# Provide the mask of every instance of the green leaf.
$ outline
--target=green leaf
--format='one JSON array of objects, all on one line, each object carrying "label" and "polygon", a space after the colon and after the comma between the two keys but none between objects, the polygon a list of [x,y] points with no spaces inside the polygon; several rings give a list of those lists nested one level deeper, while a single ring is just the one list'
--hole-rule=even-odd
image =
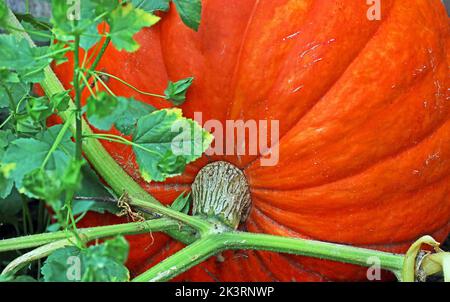
[{"label": "green leaf", "polygon": [[30,76],[37,76],[43,74],[43,70],[51,61],[51,57],[45,57],[49,50],[49,47],[32,47],[26,39],[17,37],[17,36],[1,34],[0,37],[0,69],[8,69],[18,71],[23,77],[23,79],[34,79]]},{"label": "green leaf", "polygon": [[180,175],[184,170],[185,165],[199,158],[211,143],[213,138],[211,134],[203,130],[196,122],[182,117],[182,111],[179,109],[162,109],[154,112],[139,119],[137,128],[133,136],[134,150],[141,174],[146,181],[163,181],[169,177]]},{"label": "green leaf", "polygon": [[140,118],[156,110],[153,106],[138,101],[132,98],[127,99],[123,98],[119,98],[119,100],[126,101],[127,107],[125,111],[121,115],[117,116],[115,123],[116,128],[122,133],[126,135],[130,135],[134,130],[139,119]]},{"label": "green leaf", "polygon": [[4,108],[11,107],[11,103],[14,103],[14,108],[9,108],[14,110],[18,102],[30,92],[30,86],[23,83],[0,83],[0,108]]},{"label": "green leaf", "polygon": [[95,97],[92,96],[88,97],[86,114],[89,122],[98,129],[107,131],[111,129],[116,119],[120,116],[125,112],[127,106],[126,102],[122,98],[118,98],[107,93],[102,91]]},{"label": "green leaf", "polygon": [[135,127],[139,118],[154,111],[154,107],[138,101],[132,98],[116,97],[108,94],[104,92],[100,92],[97,96],[97,98],[89,97],[87,104],[86,115],[89,123],[98,129],[107,131],[111,129],[114,124],[119,131],[126,135],[130,135]]},{"label": "green leaf", "polygon": [[170,5],[169,6],[170,2],[169,0],[132,0],[133,5],[137,8],[143,9],[144,10],[148,12],[162,11],[166,11],[169,9]]},{"label": "green leaf", "polygon": [[22,209],[22,202],[20,194],[15,190],[14,190],[12,194],[11,194],[6,198],[0,200],[0,217],[4,217],[13,216],[20,212]]},{"label": "green leaf", "polygon": [[[9,179],[10,172],[15,168],[15,164],[4,164],[3,161],[4,154],[11,141],[12,141],[16,138],[9,129],[5,131],[0,131],[0,199],[4,199],[9,196],[12,190],[13,186],[13,180]],[[0,212],[1,214],[1,207]]]},{"label": "green leaf", "polygon": [[86,249],[80,250],[74,247],[70,247],[58,250],[51,254],[47,259],[42,267],[41,271],[46,282],[66,282],[70,281],[99,282],[121,282],[129,280],[129,273],[124,264],[128,256],[129,249],[128,244],[124,238],[120,236],[113,239],[105,241],[103,244],[92,246]]},{"label": "green leaf", "polygon": [[[50,40],[51,33],[49,29],[50,28],[45,27],[37,20],[31,15],[30,14],[26,14],[20,16],[22,26],[23,26],[30,36],[30,37],[36,44],[45,45],[50,45],[51,43],[51,38]],[[34,32],[38,32],[42,34],[48,35],[48,37],[42,36],[44,35],[37,34]]]},{"label": "green leaf", "polygon": [[[15,168],[10,172],[10,178],[14,181],[17,188],[20,192],[24,190],[22,181],[25,175],[39,168],[42,164],[49,153],[58,134],[62,127],[62,124],[48,129],[47,131],[39,135],[35,138],[19,138],[10,143],[2,161],[5,164],[14,164]],[[46,168],[47,171],[55,171],[55,177],[62,177],[68,166],[72,157],[74,156],[74,144],[71,140],[71,135],[66,133],[60,145],[50,156]]]},{"label": "green leaf", "polygon": [[6,20],[8,16],[7,6],[4,0],[0,0],[0,26],[4,26],[6,24]]},{"label": "green leaf", "polygon": [[112,13],[109,18],[110,30],[109,35],[113,44],[119,51],[124,49],[128,52],[133,52],[139,49],[139,45],[133,38],[133,36],[145,27],[149,27],[157,23],[160,19],[160,18],[144,11],[144,10],[135,8],[130,4],[118,6]]},{"label": "green leaf", "polygon": [[54,210],[60,210],[60,199],[62,192],[62,187],[61,180],[58,176],[54,171],[48,171],[40,169],[36,169],[24,175],[22,182],[23,187],[22,191],[26,192],[30,196],[44,200],[51,205]]},{"label": "green leaf", "polygon": [[20,79],[18,74],[14,72],[7,70],[0,70],[0,81],[4,83],[20,83]]},{"label": "green leaf", "polygon": [[35,121],[44,121],[49,117],[51,116],[53,112],[52,108],[51,108],[48,100],[47,97],[38,97],[40,98],[31,97],[26,104],[27,111],[29,116]]},{"label": "green leaf", "polygon": [[73,247],[69,247],[61,249],[57,250],[50,255],[46,260],[41,270],[43,277],[44,281],[49,282],[63,282],[78,281],[71,278],[78,279],[77,265],[79,260],[81,265],[80,249]]},{"label": "green leaf", "polygon": [[198,32],[199,24],[200,26],[202,8],[202,4],[201,0],[173,0],[176,6],[178,12],[183,22],[189,27]]},{"label": "green leaf", "polygon": [[69,91],[64,91],[55,94],[50,97],[50,103],[52,107],[52,111],[55,112],[61,112],[66,111],[69,107],[70,100]]},{"label": "green leaf", "polygon": [[[24,275],[20,276],[8,275],[0,275],[0,282],[37,282],[37,280],[36,280],[30,276]],[[1,1],[3,0],[0,0]]]},{"label": "green leaf", "polygon": [[181,193],[177,198],[171,205],[170,207],[174,210],[180,212],[184,212],[182,213],[188,214],[190,208],[191,200],[191,193],[187,193],[189,194]]},{"label": "green leaf", "polygon": [[[82,176],[82,180],[81,185],[77,191],[76,195],[86,197],[111,197],[116,198],[111,193],[102,183],[97,175],[94,171],[89,165],[85,165],[81,170]],[[104,214],[102,213],[108,212],[114,214],[118,213],[119,209],[116,204],[104,202],[94,201],[78,201],[74,200],[73,203],[73,214],[76,215],[81,214],[87,211],[91,211]]]},{"label": "green leaf", "polygon": [[186,100],[186,95],[188,88],[192,85],[194,78],[190,77],[179,81],[177,82],[173,82],[169,81],[168,87],[165,91],[165,95],[167,99],[171,100],[174,104],[178,106],[183,104]]}]

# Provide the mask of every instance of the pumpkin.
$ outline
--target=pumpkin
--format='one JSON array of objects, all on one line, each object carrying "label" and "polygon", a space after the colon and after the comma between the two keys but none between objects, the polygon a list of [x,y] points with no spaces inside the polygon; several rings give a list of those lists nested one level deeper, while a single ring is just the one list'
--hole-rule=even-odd
[{"label": "pumpkin", "polygon": [[[250,186],[252,201],[251,214],[241,228],[247,231],[314,239],[394,252],[404,252],[420,235],[429,234],[440,240],[446,237],[450,229],[450,131],[449,26],[447,13],[439,0],[382,0],[381,20],[369,20],[368,12],[371,8],[365,1],[343,0],[204,0],[200,30],[196,33],[184,25],[173,6],[156,26],[142,31],[136,37],[141,46],[136,53],[122,53],[109,46],[98,69],[122,78],[143,91],[162,93],[169,82],[192,76],[196,79],[182,108],[187,117],[193,118],[195,112],[201,112],[204,121],[214,119],[223,123],[227,120],[280,120],[279,162],[273,166],[261,165],[262,155],[229,156],[206,156],[188,166],[184,174],[162,183],[147,183],[140,178],[133,154],[128,146],[102,142],[107,150],[142,187],[168,205],[181,193],[188,190],[199,170],[209,162],[225,160],[242,169]],[[366,278],[366,269],[356,266],[298,256],[256,251],[232,251],[208,260],[180,276],[178,280],[207,281],[292,281],[359,280]],[[128,236],[132,250],[127,264],[133,275],[139,274],[180,249],[182,245],[161,234]],[[118,95],[132,97],[160,108],[171,107],[168,101],[141,95],[114,79],[108,79],[108,86]],[[111,216],[90,213],[82,222],[82,226],[116,223],[124,220]],[[66,87],[71,87],[73,60],[53,68]]]}]

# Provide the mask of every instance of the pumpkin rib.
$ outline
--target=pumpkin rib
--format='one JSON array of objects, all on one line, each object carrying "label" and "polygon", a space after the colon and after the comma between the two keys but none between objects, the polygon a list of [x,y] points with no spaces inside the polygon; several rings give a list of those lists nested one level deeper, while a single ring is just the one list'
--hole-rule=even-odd
[{"label": "pumpkin rib", "polygon": [[[313,240],[314,237],[309,236],[301,233],[289,228],[289,227],[279,223],[273,219],[257,208],[253,208],[252,210],[256,211],[260,217],[264,217],[272,226],[275,225],[280,229],[284,229],[286,231],[283,233],[275,232],[272,234],[277,235],[286,236],[287,232],[289,237]],[[388,252],[390,247],[395,248],[399,245],[406,245],[409,247],[412,241],[416,239],[416,238],[406,240],[398,241],[379,244],[358,244],[359,247],[371,249],[375,249],[382,250],[384,247]],[[266,228],[261,228],[262,223],[252,220],[250,223],[255,226],[259,233],[267,233],[268,230],[275,231],[273,230],[280,231],[273,228],[268,227]],[[431,234],[435,234],[441,232],[449,232],[445,230],[450,230],[450,222],[446,223],[448,224],[431,231],[427,233]],[[339,243],[338,241],[334,243]]]},{"label": "pumpkin rib", "polygon": [[[326,277],[320,275],[313,271],[305,267],[301,264],[292,260],[287,258],[284,254],[280,253],[279,255],[283,258],[284,258],[293,266],[297,268],[297,269],[309,274],[314,275],[322,280],[322,276],[326,281],[330,281],[325,278]],[[265,233],[263,229],[261,229],[258,223],[254,221],[250,221],[249,224],[249,230],[252,232],[261,233]],[[261,257],[261,251],[255,251],[255,253],[264,265],[264,266],[269,272],[268,268],[271,267],[267,265]],[[298,237],[300,236],[296,236],[294,237]]]},{"label": "pumpkin rib", "polygon": [[[255,0],[252,10],[243,35],[240,44],[237,59],[235,65],[234,70],[231,76],[231,87],[235,87],[236,86],[235,81],[236,83],[241,60],[246,38],[247,38],[248,32],[252,22],[253,22],[255,15],[260,3],[260,0]],[[225,115],[227,119],[230,115],[230,111],[233,106],[233,99],[235,99],[231,97],[229,106],[227,106],[227,111]]]},{"label": "pumpkin rib", "polygon": [[[297,118],[296,122],[293,123],[289,130],[280,136],[278,144],[280,144],[283,138],[305,117],[324,97],[324,96],[328,94],[332,87],[336,85],[343,76],[352,65],[360,56],[370,42],[377,34],[384,23],[386,23],[390,16],[390,13],[392,9],[392,5],[387,13],[387,17],[383,19],[380,23],[378,27],[357,52],[356,52],[354,57],[349,61],[348,65],[344,68],[340,74],[336,79],[328,88],[329,89],[324,89],[323,94],[318,97],[309,108],[302,115]],[[242,169],[244,171],[248,169],[261,158],[265,154],[259,154],[257,157],[245,165]],[[274,89],[275,85],[271,88]]]},{"label": "pumpkin rib", "polygon": [[[340,179],[336,181],[317,186],[305,188],[288,189],[268,188],[264,188],[252,186],[252,194],[257,193],[259,198],[263,198],[265,192],[271,193],[276,193],[283,192],[292,194],[296,193],[305,195],[305,191],[309,191],[313,193],[320,189],[321,191],[325,191],[334,190],[338,188],[347,187],[341,185],[344,183],[358,183],[358,179],[366,175],[368,171],[376,169],[383,165],[386,165],[386,160],[381,162],[376,165],[369,168],[362,173],[358,173],[354,175],[344,178]],[[445,132],[446,128],[450,128],[450,122],[447,120],[444,124],[435,131],[434,131],[433,135],[427,137],[424,141],[403,153],[389,159],[392,163],[397,158],[401,157],[401,155],[408,155],[414,150],[421,149],[424,145],[428,145],[428,142],[433,140],[433,136],[439,134],[439,131]],[[444,173],[436,179],[435,179],[423,186],[425,184],[421,183],[419,184],[423,187],[426,187],[440,181],[449,175]],[[412,191],[412,188],[408,189],[405,188],[402,192]],[[369,201],[374,202],[374,199],[365,200],[366,206]],[[278,202],[277,206],[281,207],[284,205]],[[339,203],[339,208],[344,204]],[[347,190],[353,190],[350,186]],[[355,198],[350,199],[349,197],[349,202]],[[357,199],[356,202],[360,202]],[[295,205],[291,203],[290,205]],[[398,189],[395,191],[398,192]]]},{"label": "pumpkin rib", "polygon": [[[325,109],[327,104],[323,103],[321,107],[316,110],[309,118],[306,123],[304,123],[293,130],[291,130],[291,138],[295,137],[303,143],[300,146],[300,142],[296,145],[303,150],[309,150],[314,149],[308,146],[315,144],[321,145],[321,142],[327,142],[338,136],[345,134],[343,130],[347,131],[347,128],[339,128],[339,124],[338,124],[332,120],[337,118],[332,112],[328,113],[321,114],[316,112],[320,109]],[[329,125],[330,129],[327,129],[328,132],[325,132],[323,135],[318,133],[314,135],[313,131],[318,125],[318,121],[314,122],[313,118],[316,116],[313,114],[318,114],[320,117],[320,121],[325,120],[325,114],[330,121]],[[437,49],[439,48],[439,53],[443,53],[447,50],[442,47],[442,43],[438,43],[439,34],[436,33],[428,39],[423,42],[421,42],[419,50],[421,50],[426,47],[430,44]],[[410,55],[402,55],[402,59],[405,61],[409,56],[413,60],[407,68],[412,70],[414,68],[413,63],[419,64],[425,60],[429,60],[425,52],[420,52],[420,56],[416,56],[413,52],[408,51],[405,53]],[[399,76],[398,71],[395,78],[389,78],[389,80],[401,80],[405,85],[415,79],[408,75],[401,78],[396,78]],[[371,53],[376,53],[375,48],[381,41],[379,37],[374,43],[371,48]],[[396,50],[404,50],[402,46],[400,45],[393,48],[392,46],[387,55],[388,55]],[[294,146],[290,149],[290,147],[285,147],[290,145],[283,137],[284,145],[284,149],[290,150],[296,147]],[[391,30],[393,27],[393,21],[388,27],[384,26],[383,37],[387,30]],[[364,62],[358,68],[358,70],[367,65],[368,57],[366,57]],[[258,174],[265,174],[263,170],[257,171],[255,170],[259,167],[256,165],[254,165],[255,168],[254,173],[261,172]],[[412,43],[413,37],[411,33],[408,38],[408,45]],[[338,96],[342,97],[344,92],[348,91],[345,89],[341,89],[337,92],[341,93]],[[302,133],[303,130],[308,130],[308,127],[315,128],[306,133]],[[344,105],[346,103],[340,102],[335,102],[332,104],[337,106],[340,104]],[[339,118],[343,118],[348,116],[348,114],[340,114]],[[384,88],[387,89],[391,86],[387,87],[387,82],[384,82]],[[399,10],[396,10],[396,16],[399,15]],[[402,21],[403,27],[405,22],[405,17]],[[393,67],[392,62],[387,62],[391,63],[390,68],[391,70]],[[334,131],[331,129],[335,129],[338,131],[342,131],[342,133]],[[384,55],[383,56],[386,60],[390,59]],[[339,107],[336,107],[336,109],[339,113]],[[299,133],[296,137],[293,133],[298,133]],[[322,137],[322,139],[319,143],[319,137]],[[286,156],[281,153],[284,157],[287,162]],[[356,89],[356,83],[349,87],[355,86]],[[327,100],[330,101],[333,95]],[[400,92],[395,92],[396,96]],[[349,74],[346,78],[346,80],[349,78]],[[361,84],[366,84],[368,83],[362,82]],[[279,165],[279,168],[285,166]],[[435,56],[435,60],[439,59]],[[394,90],[390,94],[394,94]],[[357,110],[356,106],[353,110]],[[314,123],[311,127],[310,123]],[[428,20],[426,24],[429,24]],[[359,89],[361,95],[361,89]],[[345,123],[345,120],[341,121]],[[289,158],[290,161],[293,158]],[[261,178],[258,175],[257,178]],[[247,170],[251,169],[253,168],[249,168]],[[397,19],[397,17],[394,18]],[[378,57],[375,58],[378,59]],[[305,138],[302,137],[305,136]]]},{"label": "pumpkin rib", "polygon": [[252,251],[252,255],[253,254],[255,259],[259,264],[262,269],[272,281],[273,282],[279,281],[274,277],[269,268],[264,262],[258,252],[254,251]]},{"label": "pumpkin rib", "polygon": [[[339,211],[330,212],[322,211],[312,214],[304,214],[288,211],[266,204],[258,204],[259,209],[267,216],[288,228],[295,228],[295,230],[312,237],[321,240],[360,245],[365,244],[386,242],[387,238],[395,237],[394,241],[414,240],[419,232],[427,232],[428,229],[445,228],[442,223],[450,209],[449,196],[448,198],[449,188],[444,186],[448,182],[448,178],[441,183],[444,187],[436,188],[432,186],[416,194],[399,199],[384,200],[380,207],[368,211],[365,207],[350,209],[344,207]],[[363,239],[353,232],[351,226],[360,226],[360,231],[366,235]],[[417,212],[431,213],[419,220],[413,214]],[[408,207],[409,204],[417,204],[417,200],[422,200],[427,203],[417,207]]]},{"label": "pumpkin rib", "polygon": [[[350,131],[346,137],[338,137],[330,142],[318,148],[314,154],[309,154],[300,158],[299,161],[291,163],[300,165],[311,160],[316,160],[322,163],[322,158],[326,159],[330,158],[329,153],[331,149],[336,150],[338,145],[344,148],[348,140],[358,142],[364,145],[364,139],[371,137],[369,136],[360,136],[371,129],[378,123],[389,121],[385,117],[393,118],[393,114],[389,115],[390,111],[401,105],[405,110],[408,105],[422,104],[424,99],[428,99],[435,96],[435,92],[429,91],[428,86],[432,85],[433,74],[429,73],[409,89],[406,96],[404,95],[397,97],[395,101],[382,108],[362,125]],[[352,170],[344,169],[347,173],[333,175],[329,175],[324,183],[316,184],[305,184],[298,187],[293,187],[279,190],[290,190],[305,189],[329,183],[364,172],[374,165],[380,162],[396,156],[407,151],[427,138],[435,133],[448,119],[450,106],[447,106],[438,112],[430,111],[423,111],[424,118],[429,119],[430,116],[437,116],[430,123],[430,125],[421,125],[413,132],[409,133],[409,137],[402,138],[401,145],[393,145],[391,141],[388,145],[394,146],[394,149],[387,150],[384,155],[378,156],[376,153],[365,161],[359,162],[357,167]],[[343,170],[340,166],[335,167],[339,162],[324,162],[323,165],[331,165],[333,169],[332,173]],[[444,95],[435,99],[435,103],[445,103]],[[447,71],[447,65],[442,63],[438,66],[443,73]],[[422,118],[421,114],[409,117],[412,119]],[[387,143],[381,140],[380,146]],[[346,153],[345,155],[350,157],[352,153]],[[374,133],[372,137],[378,137]],[[380,139],[386,139],[385,136]],[[432,107],[433,103],[428,106]],[[370,140],[367,144],[369,146]]]},{"label": "pumpkin rib", "polygon": [[[317,208],[311,207],[311,205],[305,205],[300,208],[289,208],[287,207],[283,209],[284,204],[278,203],[277,202],[276,207],[288,211],[294,211],[296,212],[300,210],[305,210],[306,207],[309,207],[310,213],[314,212],[318,210]],[[386,196],[390,197],[394,197],[399,196],[403,194],[411,194],[418,193],[419,189],[415,188],[414,189],[410,189],[402,191],[397,192],[397,191],[387,195]],[[340,203],[336,208],[330,208],[334,211],[342,208],[344,205],[346,208],[357,207],[360,203],[359,199],[352,203],[344,204]],[[421,188],[424,189],[442,182],[450,178],[450,174],[447,174]],[[268,200],[273,200],[273,198],[268,198],[263,195],[259,194],[255,196],[255,200],[261,200],[261,203],[266,203],[270,201]],[[254,189],[259,193],[263,193],[272,192],[276,193],[283,192],[287,192],[274,189]],[[376,198],[371,199],[367,199],[365,205],[369,207],[371,205],[366,205],[367,202],[376,202],[380,199]],[[303,190],[298,190],[297,194],[301,194]],[[253,203],[256,204],[256,202]]]}]

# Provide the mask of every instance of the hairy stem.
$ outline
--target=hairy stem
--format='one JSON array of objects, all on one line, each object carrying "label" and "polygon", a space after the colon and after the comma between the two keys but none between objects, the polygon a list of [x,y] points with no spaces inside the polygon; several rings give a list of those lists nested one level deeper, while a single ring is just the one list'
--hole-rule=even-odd
[{"label": "hairy stem", "polygon": [[[180,224],[172,219],[162,218],[142,222],[138,222],[96,227],[80,229],[78,231],[79,236],[84,240],[89,241],[110,236],[139,234],[149,232],[156,232],[172,230],[180,228]],[[26,236],[2,240],[0,240],[0,252],[32,248],[38,247],[53,242],[69,238],[74,235],[67,231],[57,231],[59,232],[46,233]]]},{"label": "hairy stem", "polygon": [[135,278],[133,282],[162,281],[167,281],[177,276],[198,264],[219,253],[225,250],[263,250],[305,256],[336,261],[363,266],[372,266],[375,258],[380,264],[381,268],[393,272],[398,278],[403,267],[404,260],[404,256],[399,254],[395,254],[338,244],[316,241],[261,234],[257,234],[229,231],[223,233],[208,235],[183,249]]}]

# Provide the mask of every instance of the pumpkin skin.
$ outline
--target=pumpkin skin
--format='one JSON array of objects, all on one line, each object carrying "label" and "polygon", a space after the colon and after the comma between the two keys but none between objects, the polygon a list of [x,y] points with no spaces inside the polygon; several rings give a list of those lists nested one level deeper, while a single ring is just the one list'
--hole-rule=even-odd
[{"label": "pumpkin skin", "polygon": [[[442,241],[450,231],[450,131],[449,26],[447,13],[439,0],[383,0],[381,21],[368,21],[366,1],[342,0],[203,0],[202,23],[197,33],[184,26],[173,6],[157,26],[144,30],[136,36],[142,48],[131,54],[120,52],[109,46],[98,68],[122,78],[143,91],[161,93],[169,82],[194,75],[195,81],[182,108],[186,116],[193,117],[195,112],[202,112],[204,120],[280,120],[279,163],[274,167],[261,166],[261,156],[219,156],[205,157],[188,166],[185,173],[164,183],[146,183],[141,179],[130,147],[102,141],[108,151],[142,187],[165,204],[171,203],[178,195],[187,190],[201,167],[211,161],[226,160],[243,169],[251,188],[253,205],[250,216],[242,228],[249,231],[321,240],[402,253],[420,236],[429,234]],[[223,252],[224,259],[212,258],[182,275],[177,280],[206,281],[293,281],[362,280],[366,279],[366,268],[304,257],[256,251]],[[131,247],[128,265],[133,275],[141,273],[182,247],[163,234],[127,236]],[[132,97],[160,108],[171,107],[169,102],[139,94],[111,78],[107,84],[118,95]],[[124,222],[114,216],[89,213],[80,226],[90,226]],[[73,60],[53,68],[68,89],[72,80]]]}]

